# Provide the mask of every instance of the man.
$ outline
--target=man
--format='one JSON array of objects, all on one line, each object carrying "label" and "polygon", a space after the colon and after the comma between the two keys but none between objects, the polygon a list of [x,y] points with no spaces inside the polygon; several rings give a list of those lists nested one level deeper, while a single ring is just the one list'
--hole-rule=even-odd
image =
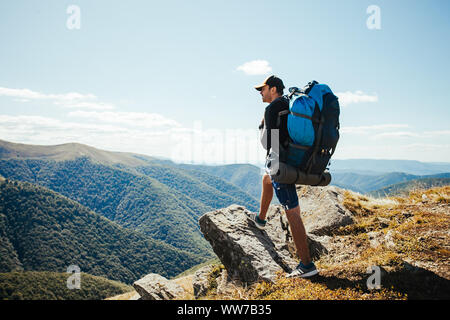
[{"label": "man", "polygon": [[[297,252],[301,260],[296,269],[288,276],[292,277],[296,276],[306,278],[317,274],[318,272],[310,257],[307,241],[306,232],[300,214],[300,210],[295,185],[291,184],[281,184],[271,180],[270,175],[264,174],[262,182],[262,190],[260,208],[259,214],[254,214],[251,218],[258,228],[263,229],[266,223],[266,215],[273,196],[273,189],[279,201],[286,213],[287,218],[289,222]],[[279,145],[286,146],[289,141],[289,136],[287,126],[287,113],[281,116],[278,122],[278,115],[280,111],[289,110],[289,101],[283,95],[284,85],[281,79],[273,75],[265,79],[262,84],[255,86],[256,90],[260,91],[261,96],[264,103],[269,103],[265,110],[264,118],[261,124],[267,132],[263,144],[268,151],[271,147],[271,135],[276,132],[271,130],[278,130],[279,136]]]}]

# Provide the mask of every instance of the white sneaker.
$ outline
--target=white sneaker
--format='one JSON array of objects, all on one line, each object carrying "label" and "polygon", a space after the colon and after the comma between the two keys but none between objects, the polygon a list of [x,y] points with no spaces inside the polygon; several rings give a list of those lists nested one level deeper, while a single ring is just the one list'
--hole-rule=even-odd
[{"label": "white sneaker", "polygon": [[287,277],[290,278],[297,277],[304,278],[308,278],[318,274],[318,271],[316,267],[313,262],[311,262],[311,266],[307,268],[301,263],[297,266],[295,270],[290,273]]},{"label": "white sneaker", "polygon": [[254,223],[256,227],[262,230],[265,228],[267,222],[268,221],[259,219],[258,215],[255,213],[250,213],[250,215],[247,215],[248,219]]}]

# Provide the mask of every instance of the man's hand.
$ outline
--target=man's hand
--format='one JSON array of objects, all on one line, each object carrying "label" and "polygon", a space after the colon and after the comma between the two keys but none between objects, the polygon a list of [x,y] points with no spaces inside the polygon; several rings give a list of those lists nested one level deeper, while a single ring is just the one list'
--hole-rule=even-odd
[{"label": "man's hand", "polygon": [[263,118],[259,126],[259,128],[260,130],[264,128],[264,118]]}]

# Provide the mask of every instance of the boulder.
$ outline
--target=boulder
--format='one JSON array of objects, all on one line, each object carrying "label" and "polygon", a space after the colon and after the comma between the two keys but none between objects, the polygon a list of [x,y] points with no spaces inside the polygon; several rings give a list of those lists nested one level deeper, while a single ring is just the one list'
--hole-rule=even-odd
[{"label": "boulder", "polygon": [[210,265],[202,268],[196,271],[193,278],[192,282],[194,291],[194,295],[196,299],[203,296],[213,293],[221,295],[232,295],[234,287],[241,285],[241,283],[234,281],[229,277],[226,269],[223,269],[223,266],[217,265]]},{"label": "boulder", "polygon": [[132,295],[129,299],[130,300],[142,300],[140,295],[136,292],[136,293]]},{"label": "boulder", "polygon": [[217,285],[217,293],[221,295],[232,295],[232,292],[233,294],[235,288],[239,286],[242,286],[240,282],[236,281],[234,281],[228,276],[228,272],[225,268],[216,279]]},{"label": "boulder", "polygon": [[[206,213],[199,220],[200,227],[203,234],[210,243],[214,251],[225,267],[230,278],[238,280],[244,283],[252,283],[260,280],[273,281],[279,271],[290,273],[298,263],[292,252],[292,239],[286,217],[279,206],[270,206],[267,216],[267,224],[265,230],[260,230],[248,218],[251,212],[242,206],[233,205],[226,208]],[[312,255],[316,255],[327,250],[313,238],[309,238],[310,248]]]},{"label": "boulder", "polygon": [[353,223],[352,213],[344,207],[343,203],[345,190],[339,188],[334,186],[319,187],[303,186],[298,186],[297,191],[299,198],[299,203],[302,217],[307,233],[313,234],[319,236],[329,235],[335,230],[342,226],[348,225]]},{"label": "boulder", "polygon": [[209,265],[204,267],[203,267],[195,272],[192,282],[193,288],[193,290],[195,298],[206,295],[210,287],[210,281],[209,277],[213,269],[213,265]]},{"label": "boulder", "polygon": [[170,300],[182,297],[185,292],[183,288],[174,282],[158,274],[152,273],[147,275],[143,278],[133,283],[134,288],[140,296],[142,300]]}]

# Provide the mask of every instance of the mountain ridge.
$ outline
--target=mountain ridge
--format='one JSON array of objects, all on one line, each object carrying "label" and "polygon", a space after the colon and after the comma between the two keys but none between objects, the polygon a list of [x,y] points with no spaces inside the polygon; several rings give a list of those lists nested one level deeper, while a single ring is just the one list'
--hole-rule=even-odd
[{"label": "mountain ridge", "polygon": [[411,191],[418,189],[426,189],[443,186],[450,185],[450,173],[442,177],[433,177],[437,175],[430,176],[416,179],[409,180],[405,182],[396,183],[380,189],[374,190],[367,194],[374,197],[380,197],[405,196]]},{"label": "mountain ridge", "polygon": [[148,164],[145,159],[151,160],[156,158],[148,156],[135,154],[135,153],[111,151],[102,150],[88,145],[73,142],[55,145],[35,145],[9,142],[0,139],[0,159],[35,159],[60,161],[69,160],[73,160],[79,157],[85,156],[91,159],[102,163],[115,164],[123,164],[131,166],[136,166]]},{"label": "mountain ridge", "polygon": [[[131,154],[120,155],[126,158],[121,158],[119,162],[102,162],[102,158],[91,159],[97,155],[92,152],[89,156],[70,153],[71,160],[64,156],[57,159],[48,158],[42,152],[39,159],[27,157],[34,152],[19,153],[19,158],[9,157],[14,151],[14,144],[6,144],[9,152],[0,151],[0,174],[9,179],[25,181],[44,186],[76,201],[96,212],[120,224],[121,226],[145,233],[155,239],[163,241],[176,247],[209,257],[212,251],[200,233],[196,218],[205,212],[235,203],[243,203],[256,210],[258,202],[240,189],[222,179],[203,173],[195,173],[179,168],[173,168],[164,165],[154,158]],[[133,159],[139,157],[139,162],[128,167],[127,162],[129,158]],[[95,150],[88,146],[87,150]]]},{"label": "mountain ridge", "polygon": [[375,175],[367,175],[349,172],[343,173],[335,173],[332,174],[332,184],[361,193],[368,193],[380,189],[389,187],[391,185],[417,179],[432,178],[443,178],[450,177],[450,172],[428,175],[414,175],[401,172],[394,172]]}]

